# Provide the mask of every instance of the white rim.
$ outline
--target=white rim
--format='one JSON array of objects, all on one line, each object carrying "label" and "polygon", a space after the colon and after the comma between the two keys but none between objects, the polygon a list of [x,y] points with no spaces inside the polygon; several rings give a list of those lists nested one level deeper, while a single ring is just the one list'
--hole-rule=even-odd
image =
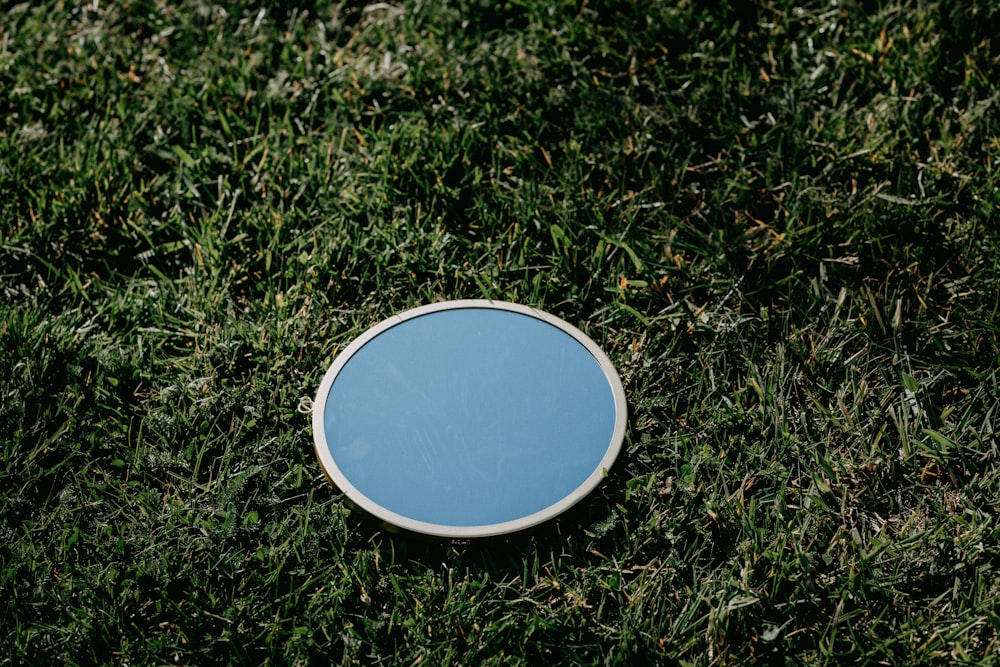
[{"label": "white rim", "polygon": [[[320,384],[313,407],[312,424],[316,454],[327,477],[337,487],[354,503],[372,515],[404,530],[435,536],[457,538],[482,537],[510,533],[540,524],[562,513],[578,502],[596,487],[607,474],[619,454],[624,438],[627,420],[627,404],[622,383],[612,363],[597,344],[576,327],[551,314],[518,304],[478,299],[441,302],[422,306],[394,315],[364,332],[337,356]],[[326,438],[324,413],[329,392],[340,371],[358,350],[381,333],[410,319],[438,311],[467,308],[506,310],[530,316],[550,324],[570,335],[587,349],[599,364],[611,388],[615,404],[615,424],[608,447],[598,466],[583,483],[559,501],[539,511],[515,520],[483,525],[467,526],[450,526],[415,520],[392,511],[373,501],[351,484],[335,462]]]}]

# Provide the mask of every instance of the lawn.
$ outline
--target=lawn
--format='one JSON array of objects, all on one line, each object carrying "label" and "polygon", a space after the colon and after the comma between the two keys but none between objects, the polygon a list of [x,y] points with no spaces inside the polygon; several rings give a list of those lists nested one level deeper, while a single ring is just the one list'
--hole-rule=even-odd
[{"label": "lawn", "polygon": [[[1000,10],[986,0],[497,1],[276,4],[94,0],[5,4],[0,29],[0,664],[285,664],[438,665],[995,664],[1000,662],[1000,377]],[[601,487],[560,519],[506,538],[439,542],[395,533],[353,509],[325,478],[314,454],[308,405],[334,356],[373,324],[406,308],[460,297],[511,301],[546,310],[581,328],[608,353],[624,382],[631,418],[621,456]]]}]

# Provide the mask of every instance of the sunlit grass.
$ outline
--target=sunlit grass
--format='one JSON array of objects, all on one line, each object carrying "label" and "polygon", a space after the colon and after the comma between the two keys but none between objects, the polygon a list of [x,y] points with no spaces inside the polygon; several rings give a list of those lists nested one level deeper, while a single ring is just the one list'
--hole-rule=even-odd
[{"label": "sunlit grass", "polygon": [[[1000,478],[997,468],[998,271],[1000,12],[983,2],[705,4],[672,3],[442,3],[271,6],[144,2],[14,4],[0,21],[0,631],[7,663],[684,664],[785,663],[939,664],[992,662],[997,651]],[[349,508],[314,460],[307,402],[336,353],[367,328],[403,308],[455,298],[493,298],[539,306],[582,328],[608,352],[626,385],[631,421],[624,454],[599,490],[559,520],[510,538],[442,544],[394,534]]]}]

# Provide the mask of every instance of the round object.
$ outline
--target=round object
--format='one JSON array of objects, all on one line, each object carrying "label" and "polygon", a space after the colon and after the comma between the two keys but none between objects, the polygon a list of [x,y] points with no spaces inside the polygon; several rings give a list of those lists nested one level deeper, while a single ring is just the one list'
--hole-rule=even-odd
[{"label": "round object", "polygon": [[538,524],[566,510],[593,489],[607,473],[618,454],[624,438],[628,411],[622,384],[611,362],[595,343],[578,329],[550,314],[516,304],[481,300],[462,300],[425,305],[389,318],[365,332],[340,353],[322,380],[313,409],[313,430],[317,456],[328,477],[357,506],[396,527],[424,534],[460,538],[504,534]]}]

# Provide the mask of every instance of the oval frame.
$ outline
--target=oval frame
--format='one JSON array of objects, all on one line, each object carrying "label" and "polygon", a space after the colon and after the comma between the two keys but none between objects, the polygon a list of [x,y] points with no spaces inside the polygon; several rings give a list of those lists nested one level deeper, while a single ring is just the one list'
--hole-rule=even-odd
[{"label": "oval frame", "polygon": [[[480,299],[466,299],[433,303],[406,310],[378,323],[353,340],[335,359],[321,381],[313,404],[312,419],[314,445],[317,457],[327,478],[357,506],[387,523],[407,531],[440,537],[455,538],[485,537],[512,533],[543,523],[561,514],[581,500],[595,488],[607,474],[620,452],[625,436],[628,414],[625,393],[619,375],[608,357],[592,339],[571,324],[549,313],[515,303]],[[458,309],[493,309],[513,312],[535,318],[559,329],[579,342],[595,359],[609,384],[615,404],[615,419],[610,442],[598,466],[583,482],[560,500],[540,510],[517,519],[497,523],[469,526],[456,526],[432,523],[407,517],[381,505],[369,498],[349,481],[335,461],[326,437],[324,418],[328,396],[337,377],[356,352],[383,332],[408,320],[441,311]]]}]

